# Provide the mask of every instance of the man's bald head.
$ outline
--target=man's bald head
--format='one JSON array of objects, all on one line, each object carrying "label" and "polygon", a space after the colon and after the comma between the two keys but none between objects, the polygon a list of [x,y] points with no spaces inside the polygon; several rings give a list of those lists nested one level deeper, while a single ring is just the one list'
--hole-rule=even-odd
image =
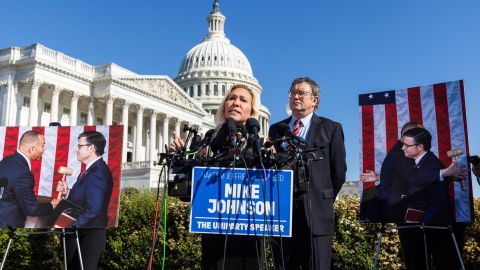
[{"label": "man's bald head", "polygon": [[408,123],[404,124],[401,130],[401,136],[403,136],[405,132],[414,128],[423,128],[423,125],[420,124],[416,122],[412,121],[410,122],[406,122]]},{"label": "man's bald head", "polygon": [[30,130],[31,131],[27,131],[21,136],[19,144],[19,151],[20,151],[24,154],[31,160],[36,160],[40,159],[43,154],[44,150],[45,142],[44,136],[40,133],[36,131]]},{"label": "man's bald head", "polygon": [[26,146],[31,146],[37,144],[39,141],[39,136],[43,134],[33,130],[29,130],[24,133],[23,134],[20,139],[19,145],[21,146],[25,145]]}]

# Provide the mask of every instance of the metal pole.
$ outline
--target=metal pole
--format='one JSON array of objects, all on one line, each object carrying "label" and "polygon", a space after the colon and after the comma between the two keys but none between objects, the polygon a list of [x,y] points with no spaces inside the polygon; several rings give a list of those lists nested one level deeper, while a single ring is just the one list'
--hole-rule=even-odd
[{"label": "metal pole", "polygon": [[66,243],[65,235],[66,233],[65,228],[62,228],[62,240],[63,246],[64,262],[64,269],[66,270],[68,269],[67,264],[67,260]]},{"label": "metal pole", "polygon": [[79,229],[75,228],[76,239],[77,245],[77,249],[79,257],[81,269],[84,270],[83,261],[81,252],[79,239],[78,230]]},{"label": "metal pole", "polygon": [[381,250],[381,245],[383,234],[385,230],[385,224],[382,223],[382,227],[380,232],[377,233],[377,238],[378,243],[376,244],[375,251],[375,259],[373,267],[373,270],[376,270],[378,265],[380,252]]},{"label": "metal pole", "polygon": [[13,240],[13,236],[10,236],[6,251],[3,259],[2,264],[0,268],[0,270],[2,270],[4,266],[4,264],[6,260],[8,253],[10,247]]},{"label": "metal pole", "polygon": [[461,265],[461,269],[464,270],[465,270],[465,268],[461,254],[455,237],[452,225],[449,225],[448,227],[451,233],[451,235],[456,251],[457,255]]}]

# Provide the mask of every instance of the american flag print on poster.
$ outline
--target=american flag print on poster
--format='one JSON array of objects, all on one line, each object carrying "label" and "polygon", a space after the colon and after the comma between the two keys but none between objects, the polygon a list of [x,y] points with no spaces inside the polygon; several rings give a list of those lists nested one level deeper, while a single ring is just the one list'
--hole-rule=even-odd
[{"label": "american flag print on poster", "polygon": [[69,167],[73,169],[73,174],[66,178],[68,187],[71,188],[74,184],[81,170],[86,165],[82,165],[77,159],[75,151],[78,143],[78,135],[83,132],[89,130],[97,131],[101,133],[105,136],[107,142],[103,159],[108,165],[113,177],[113,187],[108,210],[108,227],[118,227],[119,199],[123,137],[123,125],[114,125],[112,126],[101,125],[97,126],[81,126],[25,127],[0,127],[0,160],[12,154],[17,150],[18,144],[22,134],[29,130],[34,130],[39,132],[45,136],[45,152],[40,160],[31,162],[32,168],[31,170],[35,180],[34,189],[35,196],[57,197],[56,187],[58,182],[62,179],[62,175],[57,172],[59,166]]},{"label": "american flag print on poster", "polygon": [[[359,107],[361,127],[360,132],[360,173],[370,170],[379,173],[383,162],[388,152],[398,140],[402,126],[409,121],[414,121],[423,125],[432,135],[432,145],[431,150],[441,161],[446,168],[452,161],[447,155],[447,150],[459,148],[463,150],[463,155],[457,157],[458,165],[470,171],[470,165],[467,160],[469,153],[464,90],[463,80],[462,80],[417,87],[364,94],[359,95]],[[473,215],[473,194],[470,174],[464,179],[464,191],[459,181],[449,181],[448,185],[450,201],[456,222],[471,222]],[[367,194],[369,189],[373,188],[375,184],[372,182],[363,184],[363,193]]]}]

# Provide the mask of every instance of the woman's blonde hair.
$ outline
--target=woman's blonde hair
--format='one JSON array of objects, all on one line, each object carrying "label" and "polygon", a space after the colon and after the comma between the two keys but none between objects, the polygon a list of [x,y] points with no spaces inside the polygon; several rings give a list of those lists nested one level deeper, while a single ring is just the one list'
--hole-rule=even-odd
[{"label": "woman's blonde hair", "polygon": [[254,118],[258,118],[259,108],[259,99],[257,93],[251,89],[251,88],[246,85],[242,84],[237,84],[235,85],[234,85],[228,90],[219,106],[219,108],[215,116],[215,124],[219,125],[220,124],[224,123],[226,121],[225,114],[225,104],[229,96],[232,91],[238,88],[242,88],[247,90],[250,94],[252,98],[251,105],[252,110],[251,113],[250,117]]}]

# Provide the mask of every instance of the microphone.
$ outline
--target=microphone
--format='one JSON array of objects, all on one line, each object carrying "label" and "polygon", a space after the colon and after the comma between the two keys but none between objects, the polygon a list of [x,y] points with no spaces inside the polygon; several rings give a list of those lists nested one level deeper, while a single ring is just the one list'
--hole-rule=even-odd
[{"label": "microphone", "polygon": [[284,122],[282,122],[278,124],[278,129],[281,136],[285,136],[289,137],[293,135],[288,124]]},{"label": "microphone", "polygon": [[236,146],[237,138],[237,125],[234,119],[230,118],[228,118],[226,122],[228,130],[228,139],[231,145],[234,147]]},{"label": "microphone", "polygon": [[236,138],[237,125],[233,119],[229,118],[226,122],[222,124],[222,125],[216,134],[211,141],[210,145],[213,152],[217,152],[223,149],[228,148],[229,145],[233,147],[235,146]]},{"label": "microphone", "polygon": [[241,122],[236,122],[236,133],[237,141],[241,141],[242,138],[246,138],[246,137],[247,131],[248,133],[246,126],[240,123]]},{"label": "microphone", "polygon": [[[447,151],[447,156],[450,158],[455,158],[455,161],[457,156],[463,155],[463,149],[459,148],[455,148]],[[466,190],[465,187],[464,179],[463,178],[460,182],[461,188],[464,192]],[[457,165],[458,167],[458,164]]]},{"label": "microphone", "polygon": [[254,148],[259,159],[260,163],[262,163],[262,158],[261,147],[258,134],[260,127],[258,120],[254,118],[249,118],[246,122],[246,127],[248,131],[249,136],[252,136],[254,141]]},{"label": "microphone", "polygon": [[0,199],[2,199],[4,191],[7,188],[8,184],[8,180],[9,179],[1,177],[3,178],[0,178]]}]

